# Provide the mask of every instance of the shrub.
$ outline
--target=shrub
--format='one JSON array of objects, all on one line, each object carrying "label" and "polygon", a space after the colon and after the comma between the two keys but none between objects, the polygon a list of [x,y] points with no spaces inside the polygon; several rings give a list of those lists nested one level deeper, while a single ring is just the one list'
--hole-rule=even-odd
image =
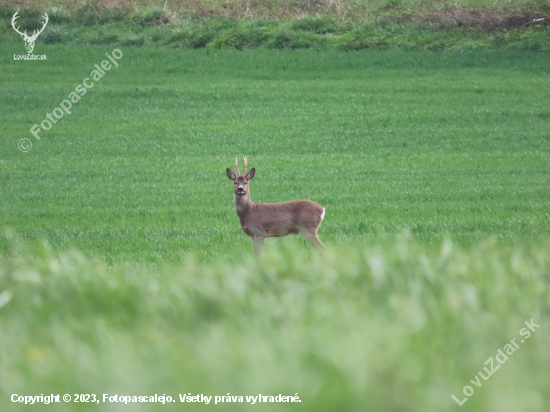
[{"label": "shrub", "polygon": [[46,10],[46,12],[49,17],[49,22],[57,24],[64,23],[69,21],[69,16],[70,16],[68,11],[61,7],[52,7]]},{"label": "shrub", "polygon": [[98,6],[92,4],[86,3],[77,10],[75,17],[76,22],[88,26],[90,26],[98,24],[100,20],[99,10]]},{"label": "shrub", "polygon": [[278,30],[274,35],[272,39],[265,45],[269,48],[274,49],[282,49],[286,47],[291,43],[292,37],[290,31],[286,30]]},{"label": "shrub", "polygon": [[182,30],[167,36],[161,42],[161,44],[169,46],[184,46],[187,44],[189,35],[190,35],[190,32],[187,28],[186,30]]},{"label": "shrub", "polygon": [[13,4],[8,3],[6,4],[0,4],[0,17],[11,18],[17,9],[17,7]]},{"label": "shrub", "polygon": [[218,37],[213,40],[206,45],[207,48],[218,49],[226,48],[243,49],[238,39],[234,35],[230,34],[226,34]]},{"label": "shrub", "polygon": [[247,26],[238,29],[236,35],[238,39],[240,44],[244,46],[255,47],[259,47],[267,42],[272,35],[272,30],[267,27],[254,27]]},{"label": "shrub", "polygon": [[115,8],[108,8],[103,10],[100,14],[99,20],[100,24],[105,24],[111,22],[120,22],[124,20],[127,16],[127,11],[126,13],[123,9]]},{"label": "shrub", "polygon": [[196,32],[191,32],[188,38],[188,43],[189,47],[194,48],[203,48],[214,39],[216,35],[215,31],[209,28],[205,28]]},{"label": "shrub", "polygon": [[49,27],[48,26],[41,37],[44,44],[59,44],[66,43],[68,38],[68,33],[57,26]]},{"label": "shrub", "polygon": [[334,33],[338,31],[338,26],[336,22],[333,18],[329,17],[324,17],[320,19],[315,19],[311,17],[307,16],[303,19],[299,20],[293,20],[292,27],[294,30],[311,32],[321,34],[330,33]]}]

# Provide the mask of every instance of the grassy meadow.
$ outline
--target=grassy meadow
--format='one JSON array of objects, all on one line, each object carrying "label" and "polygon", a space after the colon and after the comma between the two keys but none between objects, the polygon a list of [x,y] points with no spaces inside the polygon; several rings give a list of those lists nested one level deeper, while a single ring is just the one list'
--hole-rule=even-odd
[{"label": "grassy meadow", "polygon": [[[13,60],[13,55],[25,54],[23,40],[0,30],[0,411],[83,410],[228,410],[351,411],[380,410],[533,411],[550,410],[550,235],[550,58],[547,53],[507,48],[439,52],[398,48],[341,52],[335,48],[298,50],[268,48],[194,48],[116,41],[103,44],[72,41],[36,44],[34,54],[48,54],[44,61]],[[251,183],[251,199],[258,203],[310,198],[327,209],[318,235],[329,249],[323,260],[301,237],[267,239],[262,260],[254,258],[252,244],[240,227],[226,169],[245,154],[257,172]],[[38,141],[28,129],[44,120],[117,47],[123,55],[50,130],[40,130]],[[179,394],[217,396],[298,395],[301,402],[285,403],[181,403]],[[12,401],[12,395],[94,394],[100,402],[66,402],[28,405]],[[176,402],[130,404],[103,402],[103,395],[170,395]],[[488,364],[514,338],[519,346],[490,378],[478,378]],[[26,153],[18,149],[22,138],[33,146]],[[524,321],[540,326],[529,330]]]},{"label": "grassy meadow", "polygon": [[[225,174],[225,167],[234,167],[234,157],[246,155],[257,173],[251,184],[251,199],[257,202],[273,202],[301,198],[313,199],[328,210],[319,235],[329,244],[361,242],[407,231],[424,242],[439,241],[446,237],[466,243],[493,236],[504,239],[545,237],[549,232],[549,151],[550,99],[547,92],[549,59],[545,54],[508,52],[452,53],[410,53],[399,51],[344,53],[333,51],[172,51],[126,48],[117,68],[110,71],[48,131],[42,130],[38,141],[29,131],[68,96],[112,50],[105,47],[50,47],[47,62],[6,61],[2,68],[2,114],[3,118],[2,201],[3,225],[23,239],[46,239],[57,249],[77,248],[91,257],[107,258],[107,262],[182,262],[190,251],[201,261],[211,261],[219,255],[230,260],[237,250],[250,249],[250,241],[241,231],[234,208],[231,183]],[[16,149],[20,138],[30,138],[33,146],[27,154]],[[267,247],[276,242],[302,243],[292,238],[267,241]],[[0,244],[6,252],[10,243],[4,239]],[[20,44],[8,47],[12,54]]]},{"label": "grassy meadow", "polygon": [[460,51],[506,49],[550,52],[550,5],[547,0],[467,0],[460,2],[449,1],[387,0],[314,0],[310,1],[266,0],[223,0],[180,1],[162,0],[98,0],[93,2],[48,0],[33,1],[5,0],[0,5],[0,36],[14,43],[20,42],[20,36],[12,29],[11,22],[14,13],[19,10],[17,24],[24,30],[40,30],[43,24],[45,12],[49,17],[49,23],[37,41],[47,45],[117,45],[123,47],[151,47],[169,49],[235,49],[239,50],[261,48],[272,50],[293,49],[339,50],[344,51],[370,49],[430,50],[435,51],[447,50]]}]

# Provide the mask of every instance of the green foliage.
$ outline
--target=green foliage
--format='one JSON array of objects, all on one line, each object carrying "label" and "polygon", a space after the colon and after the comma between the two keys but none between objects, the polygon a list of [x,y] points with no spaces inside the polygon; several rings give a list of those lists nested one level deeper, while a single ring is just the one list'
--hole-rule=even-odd
[{"label": "green foliage", "polygon": [[223,35],[218,37],[206,45],[207,48],[218,49],[224,48],[237,49],[241,48],[240,43],[236,36],[232,34]]},{"label": "green foliage", "polygon": [[45,30],[42,35],[42,39],[44,44],[49,44],[66,43],[69,37],[68,33],[63,29],[57,26],[48,26]]},{"label": "green foliage", "polygon": [[[143,41],[175,48],[231,48],[239,49],[264,47],[272,49],[325,48],[348,50],[400,48],[406,50],[457,50],[511,48],[519,50],[549,51],[550,33],[547,29],[550,21],[550,9],[537,2],[526,3],[524,8],[483,4],[458,7],[443,3],[424,2],[417,4],[406,2],[387,2],[367,5],[373,9],[361,18],[348,19],[316,13],[309,13],[278,19],[253,19],[236,17],[226,9],[234,5],[216,5],[215,10],[226,10],[224,16],[219,16],[212,10],[200,16],[187,12],[179,14],[150,3],[147,7],[123,2],[116,6],[108,5],[98,2],[88,3],[84,2],[75,7],[70,3],[51,7],[47,10],[51,15],[52,23],[61,24],[64,30],[73,34],[70,40],[75,43],[89,43],[88,38],[95,37],[88,32],[81,38],[80,26],[90,27],[99,32],[105,27],[118,30],[117,39],[121,46],[143,46]],[[33,30],[40,27],[42,13],[39,7],[28,7],[20,11],[22,29]],[[10,32],[10,19],[15,9],[9,4],[0,9],[0,36]],[[185,33],[185,38],[177,38],[178,33]],[[135,42],[127,39],[140,38],[145,39]]]},{"label": "green foliage", "polygon": [[[118,44],[120,39],[118,34],[113,32],[94,31],[91,32],[89,38],[88,36],[85,43],[95,45],[114,44]],[[129,47],[130,46],[135,44],[129,43]]]},{"label": "green foliage", "polygon": [[[126,10],[121,8],[108,8],[101,11],[99,19],[99,24],[118,23],[123,22],[125,18],[129,18],[130,22],[134,22],[136,21],[141,24],[147,15],[146,13],[138,14],[133,15]],[[134,19],[128,17],[130,16],[134,18]]]},{"label": "green foliage", "polygon": [[244,25],[244,24],[237,27],[235,36],[238,40],[239,44],[243,47],[249,47],[253,48],[262,46],[264,44],[269,40],[272,35],[272,28],[264,26],[257,26],[256,24],[252,24]]},{"label": "green foliage", "polygon": [[48,13],[49,20],[51,23],[58,24],[65,23],[69,21],[70,15],[68,11],[62,7],[52,7],[46,10],[47,15]]},{"label": "green foliage", "polygon": [[[57,251],[74,247],[109,264],[124,261],[159,264],[165,261],[179,263],[189,251],[201,261],[211,261],[221,255],[230,259],[234,248],[252,253],[250,241],[242,232],[235,213],[230,183],[224,173],[236,155],[246,155],[258,172],[252,184],[252,201],[269,202],[309,198],[328,208],[319,236],[327,244],[366,241],[408,230],[417,240],[428,243],[446,236],[463,245],[494,235],[503,240],[545,237],[549,232],[548,118],[550,98],[542,84],[550,66],[548,56],[542,53],[507,51],[431,52],[367,51],[343,53],[332,50],[168,50],[148,45],[146,36],[144,48],[122,47],[108,38],[118,32],[105,29],[96,46],[36,44],[35,53],[47,53],[49,59],[39,66],[0,62],[4,83],[0,98],[5,137],[3,152],[12,154],[0,160],[2,227],[11,227],[20,238],[46,238]],[[42,120],[116,47],[125,53],[117,69],[111,69],[50,131],[41,130],[39,142],[28,131]],[[268,239],[266,249],[278,244],[310,250],[299,238]],[[2,45],[9,55],[23,53],[20,39]],[[17,151],[17,140],[26,137],[34,140],[29,154]],[[188,42],[187,32],[181,31],[181,42]],[[81,27],[92,35],[96,28]]]},{"label": "green foliage", "polygon": [[518,41],[510,45],[511,48],[528,50],[537,51],[545,51],[550,50],[550,26],[545,27],[541,26],[534,26],[529,30],[524,31],[526,32],[516,34]]},{"label": "green foliage", "polygon": [[91,3],[84,2],[82,6],[76,10],[75,17],[75,22],[78,24],[82,24],[88,26],[92,26],[97,24],[101,21],[100,18],[100,9],[98,5]]},{"label": "green foliage", "polygon": [[146,41],[145,38],[141,37],[133,37],[135,38],[130,38],[126,39],[123,43],[124,46],[141,46],[145,45]]},{"label": "green foliage", "polygon": [[210,27],[206,27],[202,29],[202,30],[190,33],[187,40],[189,48],[204,48],[208,44],[213,41],[216,36],[215,32]]},{"label": "green foliage", "polygon": [[[141,404],[127,409],[162,410],[180,409],[178,393],[204,393],[210,395],[300,394],[300,404],[277,404],[276,410],[460,410],[450,396],[462,397],[462,389],[530,319],[541,326],[500,369],[469,398],[462,410],[542,410],[549,404],[550,282],[550,174],[550,97],[545,87],[550,65],[546,25],[505,33],[456,28],[435,31],[429,27],[382,20],[342,26],[339,18],[319,24],[311,18],[290,21],[214,19],[179,19],[161,25],[153,18],[133,20],[87,6],[88,13],[69,13],[69,22],[48,26],[34,52],[49,55],[46,61],[28,62],[0,59],[3,144],[0,173],[0,403],[12,410],[58,410],[60,404],[32,406],[10,402],[11,394],[70,393],[169,394],[178,400],[174,405]],[[253,202],[274,202],[302,198],[312,199],[327,208],[319,236],[330,248],[323,260],[300,238],[267,239],[264,260],[257,261],[235,213],[231,185],[224,172],[236,155],[246,155],[257,172],[251,186]],[[36,140],[28,130],[43,120],[117,46],[124,56],[53,127]],[[189,410],[273,410],[273,404],[256,404],[188,405]],[[0,47],[7,55],[23,53],[21,40],[10,28],[0,38]],[[66,410],[105,410],[118,405],[62,403]],[[27,154],[16,149],[20,138],[32,138],[33,148]],[[0,23],[9,28],[10,13]],[[407,7],[405,0],[390,6]]]},{"label": "green foliage", "polygon": [[[3,388],[0,401],[14,411],[48,409],[10,402],[11,393],[94,393],[101,400],[100,404],[86,404],[86,410],[104,410],[109,404],[103,403],[102,394],[138,395],[165,394],[177,399],[173,405],[139,404],[141,410],[173,411],[183,393],[214,395],[299,395],[301,402],[276,404],[278,410],[326,411],[435,410],[459,410],[451,395],[463,399],[462,388],[470,383],[492,357],[496,367],[496,353],[514,338],[519,347],[467,401],[467,410],[542,410],[550,400],[549,359],[546,352],[550,342],[550,256],[548,243],[503,245],[490,240],[462,249],[448,240],[427,248],[405,237],[370,247],[330,250],[323,261],[312,260],[296,249],[271,249],[261,262],[243,255],[237,264],[218,262],[203,266],[190,257],[180,266],[145,270],[129,265],[110,267],[90,261],[77,252],[55,253],[46,244],[24,247],[10,240],[10,257],[0,256],[0,357]],[[217,405],[188,404],[188,410],[273,410],[273,404],[226,403]],[[539,326],[525,341],[519,333],[531,319]],[[79,404],[64,404],[66,410],[83,410]]]},{"label": "green foliage", "polygon": [[276,31],[273,36],[270,40],[266,45],[267,48],[276,49],[282,49],[288,47],[292,41],[292,33],[287,28],[280,30]]},{"label": "green foliage", "polygon": [[148,26],[153,25],[159,23],[163,14],[163,10],[160,8],[149,8],[141,12],[129,15],[128,20],[129,22],[143,26]]},{"label": "green foliage", "polygon": [[0,17],[6,18],[10,18],[11,19],[13,15],[17,10],[17,6],[15,4],[7,3],[0,3]]},{"label": "green foliage", "polygon": [[326,17],[320,19],[316,19],[309,16],[307,16],[303,19],[299,20],[294,20],[292,23],[292,28],[297,31],[302,31],[311,32],[319,34],[334,33],[338,32],[338,26],[334,18]]},{"label": "green foliage", "polygon": [[181,47],[185,47],[185,45],[190,34],[190,31],[187,29],[183,29],[185,30],[180,30],[174,33],[167,35],[161,40],[163,46],[164,45],[173,45]]}]

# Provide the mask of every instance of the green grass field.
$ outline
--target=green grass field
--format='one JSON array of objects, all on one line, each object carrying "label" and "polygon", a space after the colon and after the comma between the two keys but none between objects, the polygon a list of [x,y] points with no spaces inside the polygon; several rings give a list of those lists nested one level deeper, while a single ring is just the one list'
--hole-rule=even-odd
[{"label": "green grass field", "polygon": [[[466,243],[492,236],[505,239],[547,236],[550,228],[549,191],[550,98],[547,92],[549,57],[534,53],[409,53],[397,51],[349,53],[302,51],[166,51],[126,48],[117,68],[110,71],[49,131],[40,131],[40,142],[28,131],[63,101],[112,50],[105,47],[67,48],[51,46],[47,62],[6,61],[2,65],[3,146],[1,207],[4,226],[14,229],[18,237],[36,239],[43,237],[61,251],[73,246],[91,256],[116,261],[181,262],[190,251],[202,261],[231,256],[236,250],[250,247],[248,238],[242,233],[234,208],[231,183],[225,175],[225,167],[234,167],[234,156],[247,155],[257,172],[251,186],[253,202],[273,202],[308,197],[327,208],[320,235],[329,244],[377,239],[380,235],[407,232],[426,242],[447,237]],[[16,149],[20,138],[30,138],[34,147],[26,154]],[[8,47],[9,53],[17,53],[16,45]]]},{"label": "green grass field", "polygon": [[[509,50],[458,52],[267,50],[199,50],[123,47],[118,68],[109,70],[50,130],[39,132],[39,141],[28,131],[67,98],[115,46],[37,44],[35,54],[47,53],[47,61],[14,61],[11,55],[24,53],[23,43],[0,39],[0,120],[2,140],[0,168],[0,410],[302,410],[306,411],[423,410],[550,410],[550,320],[550,132],[549,55]],[[257,172],[250,189],[253,202],[271,202],[307,198],[327,208],[319,234],[330,250],[323,261],[301,238],[267,239],[265,257],[258,263],[249,238],[241,231],[225,169],[245,154]],[[10,396],[51,394],[169,395],[178,401],[171,404],[59,403],[47,406],[12,403]],[[178,393],[212,395],[299,395],[301,403],[227,404],[180,404]],[[540,326],[490,379],[470,384],[489,357],[494,357],[531,319]],[[450,396],[462,399],[466,384],[475,391],[461,407]],[[26,154],[17,148],[20,139],[29,138],[33,146]]]}]

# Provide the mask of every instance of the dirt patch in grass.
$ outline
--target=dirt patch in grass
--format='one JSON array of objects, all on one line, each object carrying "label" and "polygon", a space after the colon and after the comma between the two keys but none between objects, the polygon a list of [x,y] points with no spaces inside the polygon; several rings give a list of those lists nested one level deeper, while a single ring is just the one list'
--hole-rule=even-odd
[{"label": "dirt patch in grass", "polygon": [[508,30],[521,29],[533,24],[546,26],[550,24],[550,6],[545,10],[536,10],[525,8],[515,7],[485,8],[479,8],[460,6],[454,7],[446,7],[442,10],[423,10],[410,15],[410,20],[417,23],[431,23],[437,25],[441,28],[449,27],[450,28],[460,27],[467,28],[480,28],[487,31],[494,30]]}]

